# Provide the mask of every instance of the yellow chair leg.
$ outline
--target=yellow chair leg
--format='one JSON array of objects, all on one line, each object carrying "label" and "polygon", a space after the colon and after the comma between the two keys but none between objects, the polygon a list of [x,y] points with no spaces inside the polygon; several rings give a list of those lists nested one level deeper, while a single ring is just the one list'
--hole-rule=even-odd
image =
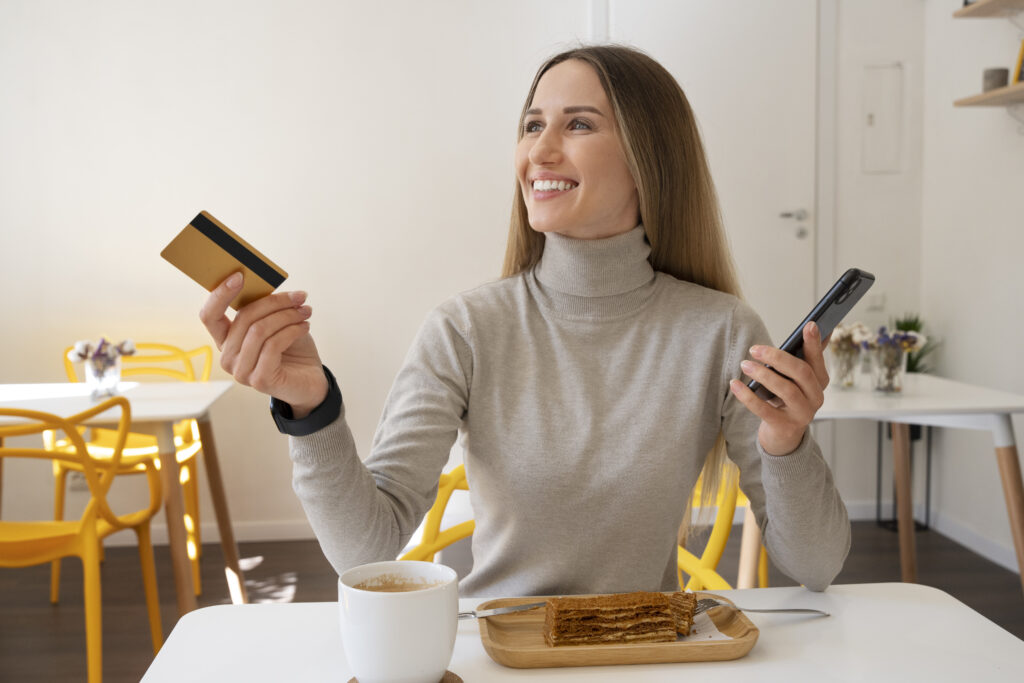
[{"label": "yellow chair leg", "polygon": [[139,542],[138,548],[150,628],[154,654],[158,653],[162,643],[162,628],[155,565],[150,533],[149,523],[148,521],[134,528]]},{"label": "yellow chair leg", "polygon": [[183,499],[185,511],[185,517],[186,541],[190,563],[194,592],[197,597],[201,595],[202,590],[200,573],[199,560],[201,552],[198,523],[198,500],[196,480],[195,461],[181,463],[181,470],[184,480],[183,487]]},{"label": "yellow chair leg", "polygon": [[[63,520],[65,498],[67,469],[62,468],[55,468],[54,514],[54,520],[59,521]],[[51,561],[51,581],[50,600],[52,604],[57,604],[59,600],[59,591],[61,568],[61,558]]]},{"label": "yellow chair leg", "polygon": [[202,542],[199,512],[199,487],[198,456],[201,451],[199,451],[189,464],[190,476],[189,481],[184,490],[186,498],[186,509],[193,518],[197,558],[202,557]]},{"label": "yellow chair leg", "polygon": [[102,683],[102,628],[100,567],[97,547],[99,543],[90,543],[85,549],[82,557],[83,569],[83,579],[85,611],[88,679],[89,683]]},{"label": "yellow chair leg", "polygon": [[764,588],[769,586],[768,562],[768,558],[765,546],[762,544],[759,555],[758,570],[758,581],[759,587]]}]

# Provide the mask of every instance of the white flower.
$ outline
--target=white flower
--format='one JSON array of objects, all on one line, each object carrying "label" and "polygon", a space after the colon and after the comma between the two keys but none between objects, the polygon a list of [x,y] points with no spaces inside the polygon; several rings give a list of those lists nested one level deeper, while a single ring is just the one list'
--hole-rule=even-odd
[{"label": "white flower", "polygon": [[851,328],[851,337],[853,342],[859,345],[866,341],[870,340],[872,336],[871,330],[865,325],[863,323],[857,322]]},{"label": "white flower", "polygon": [[80,340],[74,343],[74,346],[68,353],[69,360],[74,361],[81,361],[88,357],[92,350],[91,342],[84,340]]}]

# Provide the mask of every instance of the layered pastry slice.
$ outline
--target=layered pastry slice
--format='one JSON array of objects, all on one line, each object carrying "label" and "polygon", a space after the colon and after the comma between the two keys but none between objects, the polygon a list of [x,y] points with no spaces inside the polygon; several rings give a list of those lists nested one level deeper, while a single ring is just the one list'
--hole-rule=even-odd
[{"label": "layered pastry slice", "polygon": [[585,597],[562,597],[548,599],[546,606],[544,637],[550,646],[613,643],[646,642],[668,642],[676,640],[676,620],[673,616],[670,597],[666,594],[653,592],[634,592],[630,593]]},{"label": "layered pastry slice", "polygon": [[670,605],[670,609],[674,622],[676,632],[682,635],[689,635],[693,623],[694,613],[696,606],[696,594],[687,592],[675,592],[669,597]]}]

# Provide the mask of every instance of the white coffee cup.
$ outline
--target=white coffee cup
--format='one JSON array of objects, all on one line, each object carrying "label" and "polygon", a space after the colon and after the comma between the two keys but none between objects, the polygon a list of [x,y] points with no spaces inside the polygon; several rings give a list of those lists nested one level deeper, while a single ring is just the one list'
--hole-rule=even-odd
[{"label": "white coffee cup", "polygon": [[387,561],[358,566],[345,571],[339,579],[339,612],[343,647],[353,674],[360,683],[437,683],[442,679],[451,659],[456,635],[458,606],[457,573],[449,567],[428,562],[406,561]]}]

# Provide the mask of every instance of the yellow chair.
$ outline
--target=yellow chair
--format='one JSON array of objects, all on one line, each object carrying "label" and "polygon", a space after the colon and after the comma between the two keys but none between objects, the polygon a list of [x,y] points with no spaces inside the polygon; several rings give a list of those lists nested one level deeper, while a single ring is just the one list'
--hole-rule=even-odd
[{"label": "yellow chair", "polygon": [[[697,590],[727,590],[732,588],[717,572],[716,568],[725,548],[732,529],[734,513],[737,506],[749,506],[749,502],[738,488],[738,473],[733,465],[731,471],[724,476],[715,503],[717,507],[716,519],[702,555],[698,557],[681,546],[677,547],[679,584],[682,589]],[[472,534],[475,528],[474,520],[469,520],[443,530],[440,527],[447,504],[455,490],[468,490],[464,464],[440,476],[438,494],[426,517],[420,542],[401,556],[399,560],[419,560],[433,562],[438,551]],[[767,555],[763,545],[760,550],[758,573],[759,585],[765,588],[768,584]],[[693,494],[697,499],[694,507],[700,507],[700,481]],[[684,582],[683,572],[691,578]]]},{"label": "yellow chair", "polygon": [[[738,470],[731,463],[724,472],[714,504],[718,508],[709,538],[700,557],[692,553],[682,546],[677,547],[679,586],[685,590],[728,590],[732,588],[716,570],[729,538],[733,526],[734,514],[737,507],[749,507],[749,501],[739,488],[738,479]],[[768,567],[766,551],[762,544],[758,564],[758,582],[760,587],[766,587],[768,583]],[[700,498],[701,482],[699,479],[694,490],[694,510],[708,504]],[[684,580],[684,574],[688,576],[689,580]]]},{"label": "yellow chair", "polygon": [[[149,489],[149,506],[120,516],[111,511],[107,496],[121,464],[130,421],[129,401],[122,397],[114,397],[88,410],[67,418],[41,412],[0,407],[0,418],[16,418],[16,422],[0,420],[0,442],[9,437],[31,436],[49,430],[60,430],[70,446],[59,451],[14,446],[8,441],[6,446],[0,446],[0,461],[9,457],[45,459],[66,464],[82,472],[90,490],[91,497],[80,519],[65,521],[0,521],[0,567],[22,567],[36,565],[69,556],[78,556],[83,564],[88,680],[92,683],[100,683],[102,675],[102,633],[100,555],[102,539],[115,532],[130,528],[136,532],[154,654],[160,649],[162,636],[154,559],[150,536],[150,520],[160,507],[162,500],[161,482],[155,463],[138,461],[147,477]],[[102,464],[96,462],[81,435],[82,422],[116,407],[121,410],[110,457]]]},{"label": "yellow chair", "polygon": [[[141,378],[145,377],[192,382],[209,380],[212,368],[213,356],[211,347],[206,345],[190,350],[184,350],[171,345],[156,343],[138,343],[135,354],[121,357],[123,378]],[[174,425],[174,438],[184,501],[184,520],[195,595],[201,595],[199,559],[201,554],[197,457],[202,447],[196,420],[183,420]],[[146,434],[129,433],[119,469],[120,475],[145,472],[144,460],[158,456],[159,451],[155,436]],[[95,460],[110,460],[114,432],[103,429],[91,429],[86,444]],[[55,520],[63,519],[67,472],[77,467],[58,462],[54,462],[55,488]],[[60,560],[54,562],[51,575],[51,598],[56,603],[59,592]],[[80,381],[74,364],[68,357],[69,347],[64,354],[64,365],[68,378],[74,382]],[[47,447],[58,449],[68,447],[68,442],[57,443],[46,434]],[[198,359],[199,373],[195,366]]]},{"label": "yellow chair", "polygon": [[459,465],[450,472],[440,475],[438,492],[435,502],[427,514],[420,543],[401,556],[399,560],[417,560],[433,562],[436,553],[446,547],[472,534],[475,528],[475,521],[468,520],[442,531],[440,527],[446,506],[455,490],[468,490],[464,465]]}]

